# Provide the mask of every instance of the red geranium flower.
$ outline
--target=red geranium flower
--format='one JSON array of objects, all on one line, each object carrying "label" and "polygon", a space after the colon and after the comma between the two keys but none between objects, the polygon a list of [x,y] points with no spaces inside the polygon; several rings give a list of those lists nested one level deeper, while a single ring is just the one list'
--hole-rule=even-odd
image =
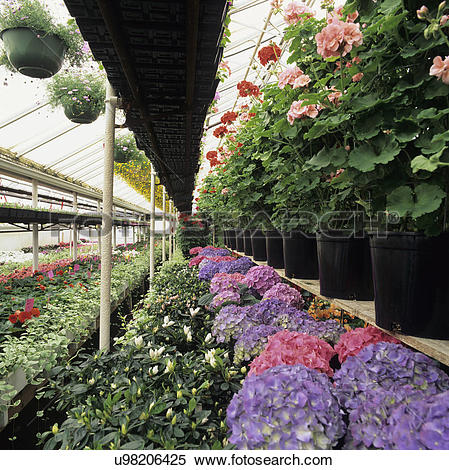
[{"label": "red geranium flower", "polygon": [[15,324],[17,322],[18,318],[18,314],[16,313],[12,314],[10,314],[9,317],[9,321],[13,324]]},{"label": "red geranium flower", "polygon": [[267,65],[270,61],[275,63],[279,60],[282,50],[274,43],[268,46],[264,47],[260,50],[259,49],[258,56],[260,61],[263,66]]},{"label": "red geranium flower", "polygon": [[258,86],[248,81],[244,80],[243,80],[237,84],[237,88],[239,91],[239,96],[243,97],[252,96],[257,97],[261,94]]},{"label": "red geranium flower", "polygon": [[230,124],[236,120],[238,116],[236,112],[228,111],[221,117],[221,122],[224,124]]},{"label": "red geranium flower", "polygon": [[225,125],[217,127],[212,134],[217,138],[219,138],[223,136],[229,132]]}]

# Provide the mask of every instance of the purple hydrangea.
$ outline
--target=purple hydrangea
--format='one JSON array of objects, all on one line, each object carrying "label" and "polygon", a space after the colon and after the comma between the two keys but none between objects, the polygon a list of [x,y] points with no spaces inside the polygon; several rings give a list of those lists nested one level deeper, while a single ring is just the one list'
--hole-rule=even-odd
[{"label": "purple hydrangea", "polygon": [[429,397],[422,398],[399,406],[394,410],[389,420],[388,430],[390,434],[394,449],[410,450],[431,449],[449,450],[449,391],[448,391]]},{"label": "purple hydrangea", "polygon": [[251,326],[243,332],[237,341],[234,348],[234,362],[238,364],[243,361],[249,361],[260,354],[264,349],[268,341],[268,337],[275,334],[283,328],[269,325],[258,325],[256,326]]},{"label": "purple hydrangea", "polygon": [[308,314],[301,312],[295,308],[288,305],[280,299],[266,299],[254,304],[243,308],[247,316],[253,321],[258,324],[272,325],[281,326],[287,329],[292,321],[297,321],[298,315],[302,317],[308,317]]},{"label": "purple hydrangea", "polygon": [[305,318],[301,324],[296,331],[299,331],[319,338],[324,340],[332,345],[337,344],[342,334],[346,332],[345,328],[340,325],[337,321],[331,319],[324,321],[316,321],[311,318]]},{"label": "purple hydrangea", "polygon": [[234,261],[226,262],[222,263],[226,263],[220,271],[221,272],[232,274],[233,273],[239,273],[246,274],[254,265],[253,261],[247,257],[240,257]]},{"label": "purple hydrangea", "polygon": [[301,364],[291,366],[282,365],[271,368],[259,375],[254,375],[245,379],[242,389],[233,398],[227,409],[227,423],[231,433],[229,441],[239,449],[272,449],[291,450],[314,449],[332,449],[345,433],[345,426],[338,403],[333,394],[333,386],[326,375],[306,367]]},{"label": "purple hydrangea", "polygon": [[401,386],[410,385],[415,389],[425,391],[429,396],[449,389],[449,377],[437,367],[437,363],[433,360],[421,353],[415,352],[399,344],[381,342],[369,345],[356,355],[347,358],[340,370],[336,371],[334,378],[338,398],[342,406],[348,410],[356,409],[367,400],[366,390],[389,389]]},{"label": "purple hydrangea", "polygon": [[281,278],[277,272],[270,266],[254,266],[247,272],[244,283],[253,288],[261,295],[264,295],[266,291],[276,284],[281,282]]},{"label": "purple hydrangea", "polygon": [[212,332],[218,343],[224,342],[228,342],[232,339],[237,339],[242,334],[245,329],[253,324],[248,319],[246,315],[239,306],[232,304],[223,307],[215,318],[212,328]]},{"label": "purple hydrangea", "polygon": [[199,280],[207,281],[211,281],[215,274],[219,273],[221,262],[215,262],[208,260],[204,260],[200,263],[199,268],[199,272],[198,276]]},{"label": "purple hydrangea", "polygon": [[393,449],[392,434],[388,426],[388,422],[393,411],[399,406],[403,405],[407,407],[411,402],[425,397],[425,392],[416,389],[409,385],[404,386],[399,386],[392,389],[370,389],[366,390],[366,401],[359,405],[355,410],[351,410],[349,417],[348,431],[345,438],[345,449]]},{"label": "purple hydrangea", "polygon": [[226,275],[222,275],[225,273],[217,273],[212,279],[210,287],[210,293],[219,293],[225,291],[239,292],[240,290],[238,282],[233,278]]},{"label": "purple hydrangea", "polygon": [[209,257],[229,256],[230,252],[226,249],[221,249],[203,248],[199,253],[199,255]]},{"label": "purple hydrangea", "polygon": [[215,309],[216,309],[220,307],[226,302],[232,302],[239,303],[240,301],[240,295],[239,293],[232,290],[225,290],[225,291],[218,293],[213,299],[210,305],[210,308]]},{"label": "purple hydrangea", "polygon": [[304,303],[302,296],[298,290],[291,287],[284,283],[280,282],[281,283],[276,284],[264,293],[263,299],[270,299],[275,298],[279,299],[283,301],[287,304],[300,309]]}]

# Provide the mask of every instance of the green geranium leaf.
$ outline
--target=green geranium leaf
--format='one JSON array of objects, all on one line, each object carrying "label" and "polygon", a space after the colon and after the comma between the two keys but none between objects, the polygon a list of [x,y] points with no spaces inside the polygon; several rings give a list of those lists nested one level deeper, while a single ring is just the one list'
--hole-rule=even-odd
[{"label": "green geranium leaf", "polygon": [[437,210],[440,206],[446,194],[439,186],[426,183],[422,183],[415,188],[416,202],[415,207],[412,213],[413,218],[417,218],[423,215]]},{"label": "green geranium leaf", "polygon": [[425,98],[430,100],[435,98],[436,97],[447,96],[449,93],[449,86],[439,80],[433,79],[427,84],[424,92],[424,96]]},{"label": "green geranium leaf", "polygon": [[407,186],[402,186],[397,188],[388,195],[387,196],[387,203],[386,210],[392,212],[397,212],[400,217],[412,212],[414,207],[414,203],[411,188]]},{"label": "green geranium leaf", "polygon": [[353,108],[353,112],[359,112],[364,110],[369,109],[381,102],[381,100],[377,94],[373,93],[357,98],[355,98],[352,102]]},{"label": "green geranium leaf", "polygon": [[356,136],[359,140],[369,139],[377,135],[380,131],[380,126],[383,121],[382,113],[378,112],[380,113],[367,114],[357,120],[355,124],[354,129]]},{"label": "green geranium leaf", "polygon": [[420,127],[412,120],[403,120],[397,124],[394,131],[394,135],[399,142],[407,142],[412,140],[418,135],[420,131]]},{"label": "green geranium leaf", "polygon": [[420,170],[425,170],[431,172],[435,171],[438,167],[438,164],[432,162],[427,158],[422,155],[419,155],[413,159],[411,163],[411,167],[414,173],[418,172]]}]

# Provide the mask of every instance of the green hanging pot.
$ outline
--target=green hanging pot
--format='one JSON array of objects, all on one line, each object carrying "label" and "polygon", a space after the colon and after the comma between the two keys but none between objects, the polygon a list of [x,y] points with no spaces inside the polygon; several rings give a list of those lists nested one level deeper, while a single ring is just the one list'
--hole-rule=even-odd
[{"label": "green hanging pot", "polygon": [[100,113],[100,110],[95,110],[87,108],[84,105],[82,108],[75,102],[64,106],[64,112],[67,118],[71,121],[75,123],[84,124],[89,124],[95,121],[98,117]]},{"label": "green hanging pot", "polygon": [[43,32],[36,32],[26,27],[18,27],[6,29],[0,32],[0,37],[3,41],[8,59],[13,67],[20,73],[33,78],[49,78],[58,72],[62,65],[67,47],[65,43],[56,35]]}]

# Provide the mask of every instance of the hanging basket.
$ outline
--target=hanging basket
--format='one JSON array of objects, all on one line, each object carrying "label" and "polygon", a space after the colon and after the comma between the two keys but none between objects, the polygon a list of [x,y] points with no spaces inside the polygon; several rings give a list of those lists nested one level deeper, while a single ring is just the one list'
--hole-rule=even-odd
[{"label": "hanging basket", "polygon": [[35,78],[49,78],[58,72],[62,65],[67,47],[63,41],[56,35],[43,32],[36,32],[27,27],[8,28],[0,32],[0,37],[3,41],[8,59],[13,67],[19,72],[24,75]]},{"label": "hanging basket", "polygon": [[73,104],[65,105],[64,108],[64,113],[69,120],[75,123],[84,124],[89,124],[95,121],[98,117],[100,113],[100,110],[93,110],[86,108],[80,109],[80,108],[75,101]]}]

